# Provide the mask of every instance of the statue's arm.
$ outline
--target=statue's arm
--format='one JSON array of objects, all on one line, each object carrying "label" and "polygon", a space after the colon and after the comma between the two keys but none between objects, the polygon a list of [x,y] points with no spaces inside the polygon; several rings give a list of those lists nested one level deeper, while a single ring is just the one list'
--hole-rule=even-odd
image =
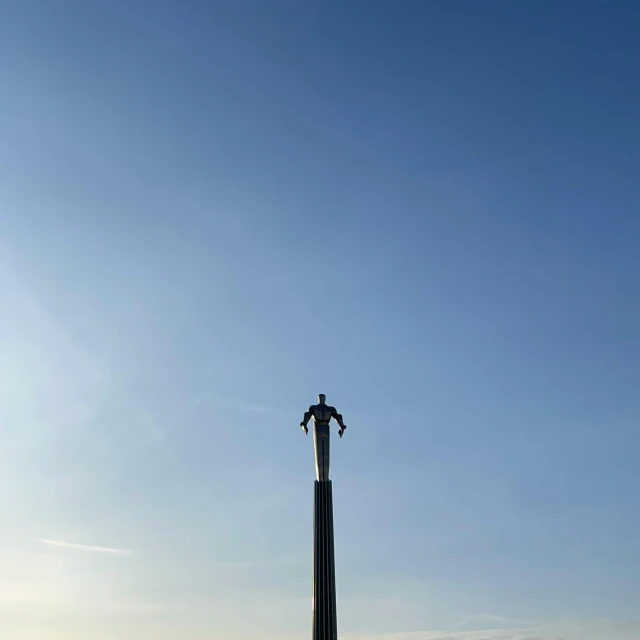
[{"label": "statue's arm", "polygon": [[344,424],[342,415],[338,413],[336,409],[332,407],[332,417],[336,420],[340,427],[343,432],[346,428],[346,425]]},{"label": "statue's arm", "polygon": [[304,413],[303,420],[300,424],[301,427],[306,428],[306,426],[309,420],[312,416],[312,407],[309,407],[309,410]]}]

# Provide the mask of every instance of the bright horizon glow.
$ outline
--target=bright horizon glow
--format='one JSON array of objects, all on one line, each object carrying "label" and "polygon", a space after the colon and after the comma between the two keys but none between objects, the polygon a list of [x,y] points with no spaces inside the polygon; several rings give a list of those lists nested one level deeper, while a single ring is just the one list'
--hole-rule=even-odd
[{"label": "bright horizon glow", "polygon": [[313,444],[297,425],[321,391],[349,425],[344,438],[332,437],[339,634],[343,640],[636,640],[640,637],[639,452],[640,272],[640,88],[640,7],[630,2],[406,2],[277,0],[104,2],[7,0],[0,5],[0,534],[0,639],[5,640],[296,640],[310,635]]}]

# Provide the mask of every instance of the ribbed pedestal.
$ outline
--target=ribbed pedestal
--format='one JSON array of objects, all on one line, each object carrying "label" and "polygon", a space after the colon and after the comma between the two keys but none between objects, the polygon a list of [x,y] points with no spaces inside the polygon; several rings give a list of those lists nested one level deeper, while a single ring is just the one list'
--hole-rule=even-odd
[{"label": "ribbed pedestal", "polygon": [[314,563],[313,586],[313,640],[337,640],[336,590],[335,585],[334,538],[333,521],[332,488],[330,480],[320,481],[316,480],[314,490]]}]

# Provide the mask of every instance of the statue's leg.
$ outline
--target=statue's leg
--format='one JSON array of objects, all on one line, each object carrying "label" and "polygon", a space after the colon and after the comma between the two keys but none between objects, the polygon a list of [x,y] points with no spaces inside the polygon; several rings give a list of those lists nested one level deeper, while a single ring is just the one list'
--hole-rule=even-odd
[{"label": "statue's leg", "polygon": [[320,481],[325,481],[329,479],[330,447],[330,429],[328,425],[314,425],[314,440],[316,460],[316,465],[317,479]]}]

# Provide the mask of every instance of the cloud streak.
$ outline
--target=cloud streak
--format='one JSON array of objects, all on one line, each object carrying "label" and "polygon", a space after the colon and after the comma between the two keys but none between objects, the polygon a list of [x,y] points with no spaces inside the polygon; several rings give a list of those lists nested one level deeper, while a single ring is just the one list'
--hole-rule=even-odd
[{"label": "cloud streak", "polygon": [[589,622],[559,623],[533,627],[514,629],[491,629],[472,631],[429,631],[374,635],[346,635],[344,640],[556,640],[560,639],[565,640],[637,640],[640,636],[640,621],[629,621],[597,620]]},{"label": "cloud streak", "polygon": [[519,628],[533,625],[533,621],[522,621],[506,618],[502,616],[488,613],[481,613],[469,615],[455,624],[454,627],[461,627],[471,625],[477,626],[479,624],[496,624],[513,627],[517,626]]},{"label": "cloud streak", "polygon": [[87,545],[55,540],[39,538],[35,541],[51,546],[87,552],[91,552],[115,555],[131,555],[132,551],[117,548],[91,545]]},{"label": "cloud streak", "polygon": [[205,398],[198,398],[196,406],[198,406],[206,400],[211,400],[214,404],[234,410],[265,415],[281,416],[286,415],[293,415],[293,411],[287,411],[276,407],[253,403],[247,401],[239,398],[224,397],[209,395]]}]

